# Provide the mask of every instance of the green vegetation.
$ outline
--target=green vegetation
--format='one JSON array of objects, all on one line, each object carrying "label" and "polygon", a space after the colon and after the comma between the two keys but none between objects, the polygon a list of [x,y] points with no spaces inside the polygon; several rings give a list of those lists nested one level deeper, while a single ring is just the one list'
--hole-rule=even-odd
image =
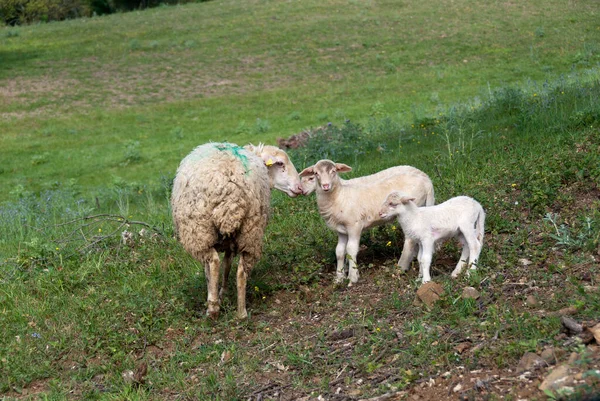
[{"label": "green vegetation", "polygon": [[[598,286],[600,151],[600,32],[592,3],[532,2],[526,5],[506,3],[480,4],[475,11],[468,2],[418,3],[376,2],[213,2],[74,21],[0,30],[0,77],[3,94],[0,147],[0,322],[0,394],[6,398],[163,400],[277,398],[276,393],[333,397],[336,392],[359,399],[417,386],[448,371],[513,369],[522,354],[552,345],[582,354],[580,364],[590,378],[599,364],[579,345],[561,343],[559,318],[546,312],[574,306],[577,320],[596,320],[600,311],[600,294],[585,287]],[[448,276],[459,254],[455,243],[446,244],[435,256],[432,275],[447,293],[432,309],[414,304],[416,271],[401,276],[393,265],[399,256],[402,235],[393,224],[364,233],[360,255],[361,283],[350,289],[332,287],[335,236],[321,221],[313,198],[292,199],[274,192],[263,257],[251,275],[248,290],[249,321],[236,322],[233,277],[220,320],[211,323],[204,318],[206,287],[203,270],[175,241],[167,202],[176,165],[194,146],[212,139],[239,143],[267,141],[321,125],[307,146],[289,153],[299,169],[324,156],[352,165],[351,178],[398,164],[411,164],[432,176],[438,202],[462,193],[477,198],[487,211],[485,246],[478,271],[454,281]],[[466,284],[482,293],[478,301],[460,298]],[[540,307],[525,303],[533,295]]]}]

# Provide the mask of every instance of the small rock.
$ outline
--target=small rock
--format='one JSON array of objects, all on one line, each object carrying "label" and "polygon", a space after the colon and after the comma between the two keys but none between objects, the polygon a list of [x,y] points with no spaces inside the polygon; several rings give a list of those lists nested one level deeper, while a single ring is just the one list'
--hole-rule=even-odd
[{"label": "small rock", "polygon": [[463,290],[462,294],[462,298],[465,299],[472,299],[476,300],[480,297],[480,293],[473,287],[465,287]]},{"label": "small rock", "polygon": [[576,352],[572,352],[569,357],[567,362],[569,365],[573,365],[579,358],[579,354]]},{"label": "small rock", "polygon": [[529,307],[530,306],[534,307],[539,305],[539,303],[536,298],[532,295],[528,295],[526,299],[526,303]]},{"label": "small rock", "polygon": [[569,375],[569,365],[560,365],[553,370],[544,380],[540,385],[539,389],[543,391],[549,390],[551,391],[555,391],[565,387],[570,386],[573,382],[573,377]]},{"label": "small rock", "polygon": [[123,372],[122,373],[122,377],[125,382],[126,383],[130,384],[134,382],[134,372],[131,370],[127,370]]},{"label": "small rock", "polygon": [[557,361],[557,355],[555,354],[555,350],[553,347],[549,347],[545,349],[544,349],[540,356],[548,365],[554,365]]},{"label": "small rock", "polygon": [[587,328],[586,326],[586,330],[592,333],[594,338],[596,341],[596,343],[600,344],[600,323],[599,323],[594,326],[590,328]]},{"label": "small rock", "polygon": [[431,281],[422,285],[417,292],[417,299],[419,300],[429,307],[433,306],[434,303],[438,300],[444,295],[444,291],[441,285],[437,283]]},{"label": "small rock", "polygon": [[463,387],[462,384],[458,383],[460,384],[458,384],[453,388],[453,392],[456,393],[461,391]]},{"label": "small rock", "polygon": [[522,373],[526,371],[532,371],[542,366],[546,366],[547,362],[535,353],[527,352],[523,356],[519,362],[516,369],[516,373]]},{"label": "small rock", "polygon": [[532,264],[532,261],[529,260],[525,258],[521,258],[520,260],[519,258],[519,263],[523,266],[528,266]]}]

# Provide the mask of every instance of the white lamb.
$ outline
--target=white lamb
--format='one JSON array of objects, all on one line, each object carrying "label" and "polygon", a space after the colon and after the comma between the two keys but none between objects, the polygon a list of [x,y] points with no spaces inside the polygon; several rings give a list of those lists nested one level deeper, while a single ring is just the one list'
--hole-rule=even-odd
[{"label": "white lamb", "polygon": [[[293,197],[303,192],[297,171],[285,152],[273,146],[249,145],[243,148],[231,143],[209,143],[198,147],[182,160],[174,180],[171,202],[175,230],[182,245],[190,254],[204,265],[208,288],[207,315],[215,319],[219,312],[219,296],[224,293],[233,257],[240,254],[237,272],[237,312],[240,319],[247,318],[245,299],[247,278],[262,252],[263,235],[268,219],[271,187],[280,190]],[[219,294],[220,257],[218,252],[224,252],[223,263],[223,283]]]},{"label": "white lamb", "polygon": [[[434,205],[434,190],[430,179],[425,173],[411,166],[401,166],[393,167],[372,175],[346,180],[340,178],[338,174],[351,171],[351,167],[328,160],[320,160],[315,165],[308,167],[301,172],[304,192],[306,194],[316,191],[318,208],[327,225],[339,234],[336,249],[337,266],[336,271],[336,283],[345,279],[345,259],[348,258],[348,277],[350,286],[358,281],[357,256],[362,231],[366,229],[392,221],[392,218],[381,218],[378,213],[382,202],[390,191],[399,190],[413,195],[419,205]],[[417,252],[417,245],[410,238],[406,238],[398,265],[406,272]]]},{"label": "white lamb", "polygon": [[485,214],[481,205],[475,200],[466,196],[454,197],[436,206],[419,207],[414,197],[394,190],[388,195],[379,212],[381,218],[388,218],[396,216],[405,236],[413,239],[419,243],[418,260],[420,267],[420,275],[423,283],[431,281],[430,272],[430,266],[436,243],[449,238],[458,238],[462,247],[462,253],[459,261],[451,276],[455,279],[467,265],[474,271],[481,251],[483,242]]}]

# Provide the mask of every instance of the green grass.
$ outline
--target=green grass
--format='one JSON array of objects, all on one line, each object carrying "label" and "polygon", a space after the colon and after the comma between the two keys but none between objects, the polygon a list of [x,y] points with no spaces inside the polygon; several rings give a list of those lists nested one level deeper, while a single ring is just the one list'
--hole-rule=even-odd
[{"label": "green grass", "polygon": [[[526,79],[540,80],[596,65],[600,59],[600,29],[595,2],[534,1],[522,6],[491,1],[474,7],[467,1],[435,3],[382,1],[374,2],[309,1],[299,3],[219,1],[153,9],[139,12],[0,30],[0,79],[6,92],[0,105],[1,186],[6,189],[0,199],[19,184],[35,192],[71,178],[92,191],[113,179],[155,184],[160,174],[172,174],[181,158],[196,145],[210,140],[227,140],[238,143],[269,141],[329,122],[340,124],[347,118],[361,121],[370,115],[388,115],[406,123],[415,115],[422,117],[448,105]],[[128,145],[138,143],[136,161],[128,160]]]},{"label": "green grass", "polygon": [[[600,272],[595,261],[599,244],[600,127],[597,12],[591,3],[531,2],[526,5],[491,3],[472,7],[470,3],[312,2],[295,3],[259,2],[212,2],[89,19],[0,30],[0,81],[8,88],[1,104],[0,212],[0,393],[7,398],[128,400],[277,398],[276,393],[333,397],[337,389],[351,397],[364,398],[416,386],[449,370],[513,369],[522,354],[551,345],[582,353],[581,349],[556,339],[561,322],[545,312],[576,305],[578,320],[595,320],[600,310],[598,292],[586,292],[585,286],[599,284]],[[350,289],[332,287],[335,235],[320,220],[313,197],[292,199],[275,192],[262,259],[252,273],[248,287],[248,321],[235,321],[235,290],[224,301],[222,317],[214,323],[204,318],[206,287],[202,268],[175,242],[168,205],[171,180],[179,160],[196,145],[208,140],[266,141],[330,122],[327,141],[317,138],[304,149],[289,152],[299,168],[326,156],[354,167],[348,177],[366,174],[397,164],[412,164],[432,176],[438,202],[463,193],[477,198],[486,210],[486,240],[478,272],[452,281],[448,274],[459,253],[455,244],[447,244],[436,254],[432,277],[443,285],[447,295],[431,309],[413,305],[416,272],[403,276],[393,267],[400,253],[401,233],[392,225],[365,232],[359,257],[361,284]],[[142,385],[129,384],[121,375],[145,362],[149,369]],[[465,285],[475,286],[482,294],[477,303],[460,298]],[[475,352],[457,353],[456,344],[483,345]],[[537,309],[524,304],[527,294],[543,302]],[[122,243],[123,230],[131,231],[134,242]],[[598,369],[598,360],[581,364]]]}]

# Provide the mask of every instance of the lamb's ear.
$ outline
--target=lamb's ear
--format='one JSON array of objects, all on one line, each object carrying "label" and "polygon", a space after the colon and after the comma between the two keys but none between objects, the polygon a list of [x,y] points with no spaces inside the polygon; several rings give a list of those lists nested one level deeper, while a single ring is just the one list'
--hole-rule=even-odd
[{"label": "lamb's ear", "polygon": [[352,168],[349,166],[345,164],[341,163],[336,163],[335,166],[338,173],[348,172],[352,171]]},{"label": "lamb's ear", "polygon": [[299,175],[301,177],[307,176],[314,175],[314,165],[309,167],[308,167],[303,170]]},{"label": "lamb's ear", "polygon": [[406,196],[402,196],[400,200],[403,204],[407,204],[412,201],[414,202],[416,199],[417,198]]}]

